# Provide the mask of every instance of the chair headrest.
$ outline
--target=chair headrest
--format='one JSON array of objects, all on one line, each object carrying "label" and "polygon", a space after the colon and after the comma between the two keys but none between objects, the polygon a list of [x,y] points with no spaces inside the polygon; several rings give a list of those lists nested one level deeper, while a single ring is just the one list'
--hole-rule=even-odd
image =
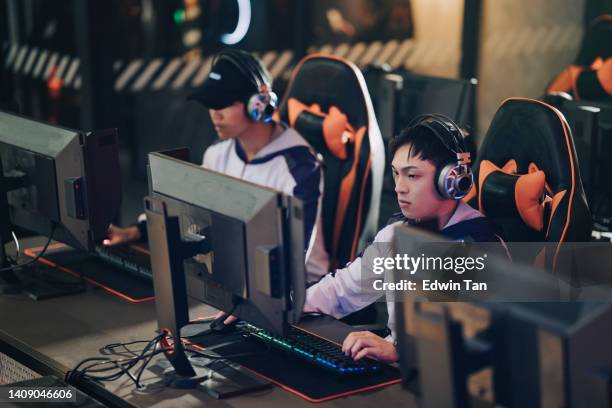
[{"label": "chair headrest", "polygon": [[[283,100],[286,101],[290,98],[294,98],[306,105],[318,104],[322,111],[329,112],[332,106],[342,107],[342,111],[347,117],[350,124],[356,129],[369,124],[366,98],[363,92],[365,85],[359,82],[364,78],[355,74],[356,67],[351,63],[339,58],[329,55],[321,55],[313,54],[303,59],[299,65],[293,70],[294,75],[289,84]],[[281,105],[280,114],[283,121],[288,122],[288,103]]]},{"label": "chair headrest", "polygon": [[[479,153],[479,160],[487,160],[501,167],[513,159],[516,164],[516,174],[527,174],[534,165],[545,173],[547,183],[553,194],[563,190],[575,189],[575,195],[582,195],[583,191],[573,142],[570,129],[563,115],[556,109],[542,102],[524,98],[510,98],[502,104],[495,115],[487,132]],[[476,162],[475,171],[478,171],[480,165]]]},{"label": "chair headrest", "polygon": [[335,106],[331,106],[329,112],[322,112],[319,104],[313,104],[310,106],[305,105],[295,98],[288,99],[288,109],[289,125],[297,129],[307,140],[312,141],[319,134],[321,134],[330,153],[335,157],[341,160],[347,159],[347,146],[355,140],[355,131],[348,121],[347,117],[340,109]]},{"label": "chair headrest", "polygon": [[545,173],[539,170],[526,175],[517,175],[514,167],[516,162],[510,161],[504,167],[500,168],[488,160],[480,161],[478,184],[479,188],[478,197],[478,206],[480,211],[491,217],[520,217],[525,224],[536,231],[541,231],[544,225],[544,207],[542,202],[545,186]]}]

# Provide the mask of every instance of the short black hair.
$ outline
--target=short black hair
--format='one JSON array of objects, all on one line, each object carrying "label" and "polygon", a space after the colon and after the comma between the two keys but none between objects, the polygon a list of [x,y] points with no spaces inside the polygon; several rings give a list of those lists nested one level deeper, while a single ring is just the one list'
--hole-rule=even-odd
[{"label": "short black hair", "polygon": [[449,150],[433,132],[432,130],[422,126],[407,127],[389,141],[389,156],[391,161],[399,148],[407,144],[411,145],[409,157],[415,157],[432,162],[436,167],[456,160],[455,154]]}]

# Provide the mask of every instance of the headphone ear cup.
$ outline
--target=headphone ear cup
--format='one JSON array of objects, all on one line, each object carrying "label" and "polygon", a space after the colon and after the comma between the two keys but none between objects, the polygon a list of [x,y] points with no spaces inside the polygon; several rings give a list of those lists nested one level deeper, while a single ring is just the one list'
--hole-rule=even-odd
[{"label": "headphone ear cup", "polygon": [[474,184],[474,176],[471,170],[471,167],[468,167],[467,171],[463,176],[463,178],[458,181],[458,185],[464,194],[461,198],[465,197],[471,190]]},{"label": "headphone ear cup", "polygon": [[435,178],[435,186],[438,193],[442,198],[452,198],[449,194],[449,189],[447,189],[447,183],[449,173],[453,169],[454,165],[453,163],[448,163],[437,167]]},{"label": "headphone ear cup", "polygon": [[436,188],[441,197],[456,200],[460,200],[468,194],[473,184],[473,174],[470,167],[465,165],[458,165],[454,163],[448,163],[439,167],[436,173]]},{"label": "headphone ear cup", "polygon": [[271,121],[273,115],[276,110],[278,101],[277,95],[273,92],[256,93],[252,95],[247,102],[245,106],[247,112],[247,116],[256,121],[267,123]]}]

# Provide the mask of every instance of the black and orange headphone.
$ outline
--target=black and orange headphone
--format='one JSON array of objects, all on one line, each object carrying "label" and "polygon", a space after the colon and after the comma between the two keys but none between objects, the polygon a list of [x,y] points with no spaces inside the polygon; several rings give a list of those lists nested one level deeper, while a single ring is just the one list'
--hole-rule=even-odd
[{"label": "black and orange headphone", "polygon": [[464,137],[459,127],[449,118],[440,114],[426,114],[415,117],[409,124],[408,127],[424,127],[430,130],[442,143],[447,149],[455,155],[456,160],[450,161],[443,163],[437,167],[435,178],[434,178],[436,189],[442,197],[455,200],[459,200],[466,196],[470,190],[473,184],[473,175],[470,164],[471,162],[471,156],[464,141]]}]

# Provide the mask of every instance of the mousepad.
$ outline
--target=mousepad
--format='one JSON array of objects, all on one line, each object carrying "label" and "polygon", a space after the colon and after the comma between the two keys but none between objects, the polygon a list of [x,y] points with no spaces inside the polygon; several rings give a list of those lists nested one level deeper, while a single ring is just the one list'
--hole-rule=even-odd
[{"label": "mousepad", "polygon": [[[392,366],[383,364],[383,368],[378,375],[350,376],[343,377],[318,367],[292,355],[273,348],[268,350],[263,342],[253,337],[246,337],[241,333],[237,331],[227,334],[219,334],[208,331],[201,335],[190,338],[188,343],[195,347],[203,350],[210,349],[221,356],[226,355],[245,353],[253,353],[253,355],[234,358],[228,360],[238,363],[281,388],[298,396],[310,402],[317,403],[377,389],[401,382],[401,375],[399,370]],[[306,326],[308,332],[325,338],[330,341],[338,343],[338,335],[345,334],[349,326],[328,317],[322,318],[317,322],[314,318],[306,324],[297,325],[304,330]],[[324,337],[323,333],[330,333],[329,337]]]},{"label": "mousepad", "polygon": [[[143,279],[136,277],[121,269],[105,262],[83,251],[78,250],[64,244],[59,243],[48,246],[46,253],[38,261],[55,269],[79,278],[129,302],[134,303],[150,302],[154,300],[153,284]],[[30,257],[34,258],[39,254],[43,247],[25,249],[24,254]]]}]

